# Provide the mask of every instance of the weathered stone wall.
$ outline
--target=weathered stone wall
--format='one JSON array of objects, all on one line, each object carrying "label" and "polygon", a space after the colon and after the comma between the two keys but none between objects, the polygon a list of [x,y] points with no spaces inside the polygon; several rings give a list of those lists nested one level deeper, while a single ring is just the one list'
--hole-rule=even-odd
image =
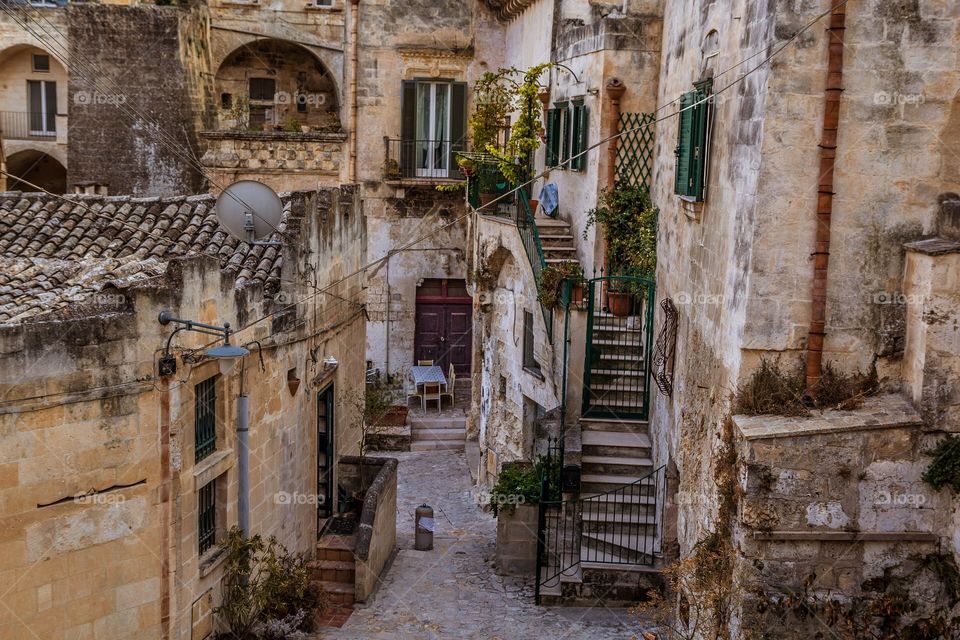
[{"label": "weathered stone wall", "polygon": [[71,104],[68,183],[91,181],[108,184],[112,193],[161,196],[200,191],[201,175],[191,164],[188,158],[199,157],[196,133],[208,102],[201,97],[205,95],[203,75],[210,73],[207,35],[209,20],[205,7],[181,8],[173,7],[72,4],[68,7],[70,59],[88,62],[71,68],[69,93]]},{"label": "weathered stone wall", "polygon": [[208,132],[201,135],[207,149],[201,161],[214,181],[225,186],[242,179],[257,179],[279,192],[309,189],[319,186],[333,187],[339,184],[345,135],[341,134],[266,132]]},{"label": "weathered stone wall", "polygon": [[[211,608],[219,603],[223,558],[214,550],[198,556],[197,490],[216,480],[218,541],[237,520],[236,401],[242,382],[250,402],[250,499],[252,532],[276,536],[290,551],[311,553],[316,539],[316,396],[327,384],[335,384],[335,443],[338,456],[358,452],[357,393],[362,390],[364,329],[360,283],[354,279],[313,298],[307,274],[329,283],[352,272],[364,261],[365,225],[354,191],[344,190],[299,197],[290,223],[297,243],[285,246],[283,289],[272,303],[255,287],[235,291],[234,280],[221,274],[217,261],[207,256],[171,262],[165,278],[101,295],[122,298],[121,311],[86,317],[46,317],[42,321],[2,328],[0,341],[4,364],[0,371],[0,572],[11,586],[0,620],[2,638],[48,638],[62,634],[108,638],[164,638],[161,612],[168,601],[171,638],[201,638],[212,623]],[[172,328],[155,320],[162,308],[184,318],[241,328],[272,310],[275,316],[235,335],[235,343],[260,340],[243,364],[224,377],[216,362],[188,355],[209,345],[209,336],[180,332],[172,343],[180,358],[178,374],[163,380],[156,375],[156,361]],[[217,375],[216,451],[196,464],[194,444],[194,385]],[[161,460],[169,446],[169,467],[166,474]],[[170,573],[160,570],[165,557]]]}]

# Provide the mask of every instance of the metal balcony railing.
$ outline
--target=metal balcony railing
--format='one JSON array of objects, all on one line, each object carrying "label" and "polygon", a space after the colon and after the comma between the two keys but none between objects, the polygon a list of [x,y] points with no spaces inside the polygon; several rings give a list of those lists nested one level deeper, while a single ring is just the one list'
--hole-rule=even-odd
[{"label": "metal balcony railing", "polygon": [[15,140],[56,140],[57,134],[57,115],[52,113],[31,112],[0,111],[0,134],[4,139]]},{"label": "metal balcony railing", "polygon": [[455,158],[455,153],[467,150],[466,140],[453,141],[449,140],[409,140],[384,138],[385,150],[384,177],[388,180],[424,179],[429,180],[463,180],[467,179],[460,171]]}]

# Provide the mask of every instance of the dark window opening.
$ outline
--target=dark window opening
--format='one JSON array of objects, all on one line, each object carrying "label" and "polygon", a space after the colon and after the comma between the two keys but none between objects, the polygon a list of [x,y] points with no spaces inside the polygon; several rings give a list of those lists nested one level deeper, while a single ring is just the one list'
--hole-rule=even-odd
[{"label": "dark window opening", "polygon": [[249,96],[251,101],[273,101],[276,94],[276,80],[271,78],[249,78]]},{"label": "dark window opening", "polygon": [[198,493],[198,523],[199,552],[202,556],[206,551],[213,547],[216,541],[216,479],[201,487]]},{"label": "dark window opening", "polygon": [[216,377],[212,377],[200,383],[195,386],[195,461],[198,462],[205,458],[216,450]]},{"label": "dark window opening", "polygon": [[529,311],[524,311],[523,322],[523,368],[540,373],[541,368],[535,358],[535,349],[534,318],[533,313]]},{"label": "dark window opening", "polygon": [[225,92],[220,95],[221,108],[228,109],[232,108],[232,94]]},{"label": "dark window opening", "polygon": [[48,55],[38,54],[34,54],[32,57],[32,63],[33,71],[38,72],[50,72],[50,59]]}]

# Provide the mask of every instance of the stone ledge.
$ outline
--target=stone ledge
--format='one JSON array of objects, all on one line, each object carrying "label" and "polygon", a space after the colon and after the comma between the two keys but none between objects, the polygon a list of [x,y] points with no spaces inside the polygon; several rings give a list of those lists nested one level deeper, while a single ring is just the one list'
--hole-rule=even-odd
[{"label": "stone ledge", "polygon": [[295,141],[345,142],[348,137],[346,133],[338,132],[297,132],[275,131],[217,131],[207,130],[200,133],[204,139],[243,140]]},{"label": "stone ledge", "polygon": [[860,532],[838,531],[812,531],[776,530],[774,531],[757,531],[753,533],[754,539],[765,541],[816,541],[839,542],[938,542],[938,537],[934,533],[914,531],[892,532]]},{"label": "stone ledge", "polygon": [[908,400],[896,394],[867,398],[861,408],[848,411],[828,410],[816,415],[805,417],[790,417],[771,415],[752,416],[738,415],[733,417],[734,423],[747,441],[771,438],[782,438],[851,432],[870,430],[922,426],[922,421],[920,415]]},{"label": "stone ledge", "polygon": [[936,237],[903,244],[905,250],[933,256],[956,253],[960,253],[960,242],[944,238]]}]

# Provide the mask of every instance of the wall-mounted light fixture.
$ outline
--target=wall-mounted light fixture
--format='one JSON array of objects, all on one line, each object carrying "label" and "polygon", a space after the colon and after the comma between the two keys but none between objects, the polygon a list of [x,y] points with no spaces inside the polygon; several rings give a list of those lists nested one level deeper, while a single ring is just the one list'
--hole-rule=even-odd
[{"label": "wall-mounted light fixture", "polygon": [[161,311],[158,317],[160,324],[165,326],[171,323],[179,325],[170,335],[167,340],[163,355],[159,361],[159,375],[164,376],[174,375],[176,371],[176,358],[170,352],[170,348],[173,337],[180,331],[192,331],[223,338],[223,343],[205,350],[205,355],[218,360],[221,374],[226,375],[231,373],[239,359],[250,353],[248,349],[230,343],[230,337],[233,332],[228,322],[221,326],[208,324],[176,318],[168,311]]}]

